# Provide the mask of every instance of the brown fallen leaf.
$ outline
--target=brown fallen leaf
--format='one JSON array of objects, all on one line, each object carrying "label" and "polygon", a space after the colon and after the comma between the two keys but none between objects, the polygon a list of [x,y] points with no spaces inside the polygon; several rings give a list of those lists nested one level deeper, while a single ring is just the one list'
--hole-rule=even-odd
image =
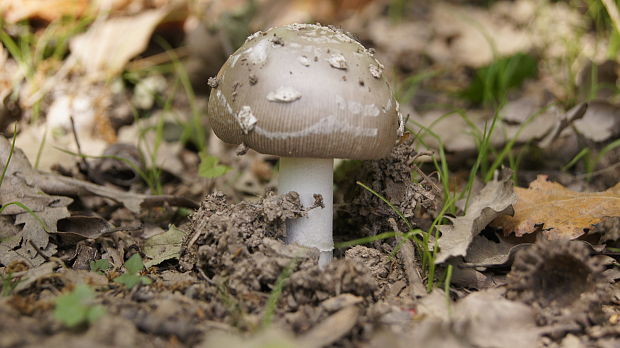
[{"label": "brown fallen leaf", "polygon": [[314,345],[321,347],[328,346],[336,342],[350,331],[355,325],[358,319],[360,310],[357,306],[352,305],[344,308],[326,318],[326,319],[299,337],[301,343],[309,346]]},{"label": "brown fallen leaf", "polygon": [[595,224],[599,223],[605,216],[620,216],[620,183],[604,192],[574,192],[557,183],[547,181],[547,176],[539,175],[537,179],[531,183],[528,188],[514,188],[519,200],[514,207],[515,213],[514,217],[504,216],[500,217],[493,222],[493,226],[502,228],[505,235],[512,233],[519,237],[542,229],[544,235],[549,239],[574,239],[582,235]]},{"label": "brown fallen leaf", "polygon": [[456,256],[465,256],[469,247],[475,236],[479,234],[488,224],[499,216],[513,213],[512,206],[516,200],[510,173],[506,172],[501,174],[503,178],[494,180],[488,183],[472,201],[465,215],[452,219],[453,225],[440,225],[437,227],[441,232],[441,236],[438,240],[440,250],[435,260],[435,263],[444,263],[449,257]]},{"label": "brown fallen leaf", "polygon": [[473,347],[536,347],[542,332],[540,328],[536,328],[535,311],[525,304],[505,299],[502,293],[503,289],[496,288],[475,292],[454,303],[450,300],[438,289],[423,299],[417,309],[419,314],[415,323],[401,333],[390,332],[387,336],[381,333],[373,338],[368,346],[374,348],[393,347],[397,348],[416,347],[466,348]]},{"label": "brown fallen leaf", "polygon": [[[114,201],[121,203],[132,212],[137,213],[146,208],[166,204],[194,209],[199,208],[197,203],[185,197],[166,195],[148,195],[124,191],[113,188],[95,184],[77,179],[54,174],[41,172],[33,168],[22,150],[16,147],[6,172],[5,180],[16,180],[30,187],[34,187],[48,195],[73,196],[92,195],[108,198]],[[0,136],[0,166],[7,162],[11,146],[6,138]],[[5,212],[9,213],[8,207]]]},{"label": "brown fallen leaf", "polygon": [[135,16],[119,17],[97,22],[90,27],[88,31],[72,38],[70,43],[71,51],[71,56],[79,61],[85,70],[88,77],[95,79],[106,79],[119,73],[129,61],[132,58],[143,52],[157,26],[166,22],[182,21],[187,15],[187,7],[180,4],[176,4],[157,9],[145,11]]}]

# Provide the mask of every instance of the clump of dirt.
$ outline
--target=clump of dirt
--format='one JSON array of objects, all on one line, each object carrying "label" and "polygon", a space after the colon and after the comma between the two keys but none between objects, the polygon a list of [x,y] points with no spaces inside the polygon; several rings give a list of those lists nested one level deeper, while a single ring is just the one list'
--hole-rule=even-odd
[{"label": "clump of dirt", "polygon": [[[224,194],[217,192],[207,196],[202,202],[198,211],[192,215],[191,232],[184,246],[184,254],[181,259],[181,265],[187,269],[191,269],[198,261],[198,266],[207,268],[215,271],[239,257],[245,257],[261,246],[265,238],[278,239],[283,237],[285,232],[283,223],[288,218],[294,218],[304,216],[306,212],[300,202],[298,194],[294,192],[278,196],[269,193],[265,198],[255,202],[246,201],[231,205]],[[196,257],[198,254],[206,256],[203,258]]]},{"label": "clump of dirt", "polygon": [[254,202],[244,202],[229,204],[223,194],[215,193],[206,197],[198,210],[192,217],[191,231],[184,245],[184,253],[181,258],[182,267],[196,270],[210,285],[200,290],[197,298],[207,298],[213,306],[213,316],[228,317],[228,323],[244,329],[254,329],[266,315],[268,300],[279,280],[283,281],[276,309],[276,323],[297,333],[302,333],[319,323],[333,312],[336,308],[327,309],[320,304],[334,297],[345,294],[360,298],[355,302],[367,305],[376,301],[378,290],[377,282],[356,259],[347,258],[335,260],[322,270],[318,267],[318,250],[284,244],[284,220],[303,216],[307,213],[301,205],[297,192],[291,192],[283,195],[270,194]]},{"label": "clump of dirt", "polygon": [[529,304],[538,311],[538,324],[548,326],[550,336],[557,338],[562,337],[568,332],[581,332],[586,328],[603,322],[607,316],[602,312],[602,305],[610,300],[609,294],[610,286],[603,274],[604,267],[600,264],[597,258],[591,257],[591,252],[585,244],[566,240],[551,240],[538,243],[518,253],[508,277],[507,299],[518,300]]},{"label": "clump of dirt", "polygon": [[403,282],[406,278],[403,270],[400,264],[396,262],[386,254],[377,249],[360,246],[359,245],[345,251],[345,257],[352,260],[357,264],[363,265],[367,271],[379,285],[380,297],[385,297],[390,289],[398,286],[398,282]]},{"label": "clump of dirt", "polygon": [[[411,137],[394,147],[389,156],[376,160],[362,162],[343,169],[344,173],[336,176],[336,182],[340,192],[335,195],[341,200],[340,205],[344,207],[340,213],[340,218],[345,217],[350,220],[350,226],[364,226],[368,230],[365,234],[375,235],[391,228],[386,220],[391,217],[403,224],[396,211],[373,193],[355,182],[359,182],[367,186],[391,203],[403,216],[409,219],[415,217],[417,205],[428,211],[436,210],[441,204],[440,191],[435,190],[435,183],[428,178],[419,183],[411,181],[412,173],[415,169],[414,162],[418,155],[414,148],[414,137]],[[342,181],[337,180],[341,177]]]}]

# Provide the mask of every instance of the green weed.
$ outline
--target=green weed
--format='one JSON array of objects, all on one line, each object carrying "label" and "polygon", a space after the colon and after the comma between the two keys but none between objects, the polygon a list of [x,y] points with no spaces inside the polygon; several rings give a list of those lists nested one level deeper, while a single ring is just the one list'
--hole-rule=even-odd
[{"label": "green weed", "polygon": [[261,327],[266,328],[270,326],[272,322],[278,302],[281,296],[283,289],[285,283],[299,263],[300,261],[299,259],[295,258],[285,267],[276,280],[273,286],[272,291],[267,301],[261,321]]},{"label": "green weed", "polygon": [[[373,194],[387,204],[409,228],[408,232],[402,234],[403,240],[412,240],[418,251],[418,254],[422,256],[422,268],[427,277],[427,290],[430,294],[435,285],[435,278],[436,266],[434,261],[438,252],[438,248],[437,241],[439,237],[439,232],[436,228],[437,225],[443,222],[446,211],[449,207],[454,206],[454,200],[448,200],[431,225],[428,231],[424,231],[420,229],[414,229],[413,226],[397,207],[392,204],[384,197],[361,182],[356,183]],[[356,240],[364,243],[373,239],[379,240],[393,236],[395,237],[397,233],[395,232],[389,232],[372,237],[369,237]],[[400,242],[393,250],[391,255],[395,254],[400,247]],[[432,248],[428,247],[431,245],[431,238],[435,241]],[[351,245],[352,240],[347,243],[343,245]]]},{"label": "green weed", "polygon": [[82,324],[91,324],[105,314],[104,306],[95,304],[95,293],[87,284],[79,284],[69,293],[58,297],[55,301],[54,317],[66,326],[72,328]]},{"label": "green weed", "polygon": [[108,270],[112,267],[111,266],[110,262],[106,259],[98,259],[100,260],[90,261],[90,271],[96,273],[103,274]]},{"label": "green weed", "polygon": [[[86,16],[79,19],[74,17],[64,17],[49,24],[42,33],[35,33],[27,23],[20,23],[12,26],[13,36],[8,33],[8,25],[0,18],[0,41],[19,66],[24,78],[29,81],[31,85],[41,88],[32,95],[33,99],[28,102],[32,104],[33,121],[37,121],[40,115],[40,104],[51,85],[37,84],[36,74],[46,62],[59,63],[68,53],[68,45],[71,38],[85,30],[95,18],[91,16]],[[13,89],[13,94],[16,98],[20,91]]]},{"label": "green weed", "polygon": [[401,21],[405,15],[407,9],[409,4],[410,5],[408,0],[390,0],[388,7],[388,16],[393,23],[396,23]]},{"label": "green weed", "polygon": [[620,139],[616,139],[602,148],[602,149],[598,151],[588,148],[583,149],[569,161],[566,165],[562,167],[561,171],[566,171],[574,166],[581,161],[583,165],[586,180],[590,181],[596,168],[605,155],[616,148],[620,147]]},{"label": "green weed", "polygon": [[161,186],[161,182],[159,180],[159,173],[154,173],[154,171],[159,171],[159,169],[150,168],[145,170],[142,169],[131,160],[123,157],[111,155],[103,155],[97,156],[85,154],[81,154],[68,150],[57,147],[53,147],[56,149],[64,153],[74,156],[82,158],[103,159],[113,159],[122,162],[133,170],[147,185],[153,194],[161,194],[162,190]]},{"label": "green weed", "polygon": [[219,177],[225,174],[233,168],[220,164],[218,164],[220,160],[216,157],[205,153],[200,153],[200,161],[199,168],[198,172],[199,176],[207,178],[214,178]]},{"label": "green weed", "polygon": [[396,89],[396,99],[402,104],[408,104],[413,98],[417,92],[419,85],[426,80],[430,79],[440,74],[440,71],[436,70],[427,70],[419,73],[408,77],[403,80]]},{"label": "green weed", "polygon": [[11,160],[14,153],[16,139],[17,133],[17,125],[15,125],[14,130],[14,134],[11,142],[11,146],[9,152],[6,163],[5,163],[3,168],[2,173],[0,176],[0,186],[1,188],[3,182]]},{"label": "green weed", "polygon": [[0,296],[10,296],[15,288],[18,284],[20,280],[13,277],[13,274],[9,272],[8,274],[4,275],[0,274],[0,279],[2,286],[1,290],[0,291]]},{"label": "green weed", "polygon": [[[21,202],[17,201],[13,201],[4,204],[0,206],[0,214],[8,207],[14,205],[20,207],[35,219],[39,223],[43,230],[49,233],[51,231],[45,221],[38,216],[34,211]],[[11,160],[14,153],[16,137],[17,135],[17,125],[15,125],[14,134],[9,152],[6,163],[4,165],[0,179],[0,188],[3,182]]]},{"label": "green weed", "polygon": [[40,225],[43,229],[46,232],[50,233],[51,231],[50,229],[43,219],[40,217],[31,209],[24,204],[20,202],[16,201],[12,202],[11,202],[3,204],[0,208],[0,213],[1,213],[8,207],[12,205],[13,205],[17,206],[21,208],[34,218]]},{"label": "green weed", "polygon": [[490,64],[475,71],[474,77],[470,85],[459,93],[461,97],[477,105],[496,106],[505,103],[509,91],[522,85],[524,81],[530,78],[536,77],[538,71],[537,67],[538,63],[536,59],[530,55],[523,53],[517,53],[513,55],[496,59]]},{"label": "green weed", "polygon": [[187,71],[170,45],[164,40],[158,37],[154,38],[162,48],[164,48],[169,55],[176,75],[179,79],[180,83],[184,90],[189,102],[191,111],[191,120],[184,125],[183,132],[181,136],[181,141],[184,143],[191,141],[198,149],[200,153],[206,149],[206,143],[207,135],[205,129],[202,124],[203,113],[198,106],[193,88]]},{"label": "green weed", "polygon": [[114,278],[114,282],[116,282],[124,285],[130,289],[139,284],[147,285],[151,283],[151,279],[145,276],[141,276],[140,272],[144,270],[145,268],[142,258],[139,254],[133,254],[124,264],[126,271],[125,273],[118,277]]}]

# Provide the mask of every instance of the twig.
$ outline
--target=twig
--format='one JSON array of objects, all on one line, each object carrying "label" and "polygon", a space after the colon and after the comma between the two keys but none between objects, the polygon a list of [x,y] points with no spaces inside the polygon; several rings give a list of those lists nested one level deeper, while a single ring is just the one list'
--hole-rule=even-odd
[{"label": "twig", "polygon": [[424,295],[426,293],[426,289],[424,285],[421,277],[417,271],[415,260],[415,252],[411,243],[408,239],[404,238],[403,235],[400,231],[396,222],[393,218],[389,218],[388,222],[396,234],[396,238],[401,247],[398,254],[402,260],[410,287],[411,297],[415,299],[416,297]]},{"label": "twig", "polygon": [[202,232],[198,230],[196,230],[191,237],[188,242],[186,247],[184,249],[188,250],[197,240],[200,236],[201,236]]},{"label": "twig", "polygon": [[68,117],[70,120],[72,131],[76,145],[78,154],[83,166],[82,170],[83,169],[85,173],[89,173],[90,171],[89,165],[87,161],[86,160],[85,156],[82,155],[81,147],[77,133],[73,116]]},{"label": "twig", "polygon": [[41,256],[47,262],[51,261],[50,260],[50,257],[46,255],[35,245],[33,241],[29,239],[28,242],[35,250],[37,254]]},{"label": "twig", "polygon": [[170,54],[170,51],[173,51],[174,55],[179,58],[183,58],[189,55],[189,50],[185,45],[180,47],[171,49],[171,50],[153,55],[140,59],[135,60],[128,63],[125,68],[127,70],[142,70],[154,66],[169,62],[173,58],[170,58],[174,56]]},{"label": "twig", "polygon": [[607,167],[588,173],[581,174],[575,175],[575,182],[582,179],[586,178],[590,176],[591,177],[600,175],[604,174],[609,171],[613,170],[617,167],[620,166],[620,162],[618,162]]},{"label": "twig", "polygon": [[551,146],[551,145],[559,136],[564,129],[570,125],[575,121],[583,117],[586,112],[588,107],[588,103],[582,103],[577,105],[568,111],[557,121],[552,130],[548,132],[546,136],[540,140],[539,145],[541,148],[545,149]]},{"label": "twig", "polygon": [[212,285],[217,285],[214,281],[207,276],[202,268],[198,267],[197,266],[198,273],[200,277],[208,283]]},{"label": "twig", "polygon": [[[438,187],[430,178],[430,177],[423,172],[417,165],[413,165],[413,167],[416,171],[424,180],[427,183],[438,193],[440,194],[444,191]],[[433,157],[433,153],[429,151],[423,151],[425,152],[421,152],[417,153],[413,159],[413,163],[414,162],[420,157],[425,155],[428,156]]]}]

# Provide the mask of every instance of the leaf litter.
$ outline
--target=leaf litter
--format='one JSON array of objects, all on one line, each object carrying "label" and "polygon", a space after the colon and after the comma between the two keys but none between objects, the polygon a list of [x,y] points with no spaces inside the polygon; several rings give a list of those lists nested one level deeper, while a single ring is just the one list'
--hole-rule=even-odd
[{"label": "leaf litter", "polygon": [[[467,212],[441,227],[436,280],[421,271],[424,260],[404,233],[416,228],[426,230],[442,206],[443,191],[431,170],[417,172],[414,162],[422,161],[426,149],[405,136],[392,154],[381,161],[343,161],[336,172],[337,237],[344,241],[395,231],[395,237],[336,250],[336,260],[323,273],[316,268],[316,251],[283,244],[283,221],[306,214],[294,194],[273,195],[273,158],[252,153],[235,158],[233,149],[209,139],[209,152],[202,152],[204,180],[189,174],[199,169],[196,143],[164,142],[150,165],[174,177],[163,189],[174,196],[137,193],[143,183],[117,161],[106,159],[91,161],[90,173],[67,165],[68,160],[44,152],[39,168],[56,170],[64,176],[36,171],[18,150],[11,163],[0,196],[23,199],[50,228],[44,228],[16,206],[8,206],[0,218],[2,292],[0,315],[16,319],[0,322],[0,346],[132,347],[137,345],[168,346],[248,346],[332,347],[421,345],[451,347],[618,345],[618,291],[610,290],[618,276],[612,248],[617,247],[617,216],[603,216],[590,225],[586,241],[571,241],[568,247],[556,240],[544,244],[534,241],[543,234],[531,233],[521,237],[505,236],[487,224],[496,216],[518,208],[508,174],[490,182],[480,193],[473,193]],[[342,25],[377,48],[389,71],[408,72],[427,66],[453,75],[423,84],[401,109],[439,134],[441,142],[420,131],[430,151],[438,151],[443,141],[450,165],[468,162],[477,148],[475,134],[488,124],[488,110],[472,110],[468,104],[467,117],[437,119],[450,110],[418,109],[418,105],[453,104],[454,100],[432,89],[444,83],[463,91],[461,77],[496,60],[489,39],[503,56],[534,47],[543,60],[566,54],[560,43],[576,38],[576,29],[585,27],[577,13],[561,2],[539,7],[531,0],[500,1],[486,8],[453,3],[419,4],[411,14],[416,21],[387,19],[385,3],[360,1],[320,7],[301,0],[289,6],[274,6],[272,1],[257,2],[260,15],[245,25],[246,15],[237,2],[208,1],[204,24],[190,14],[185,28],[204,27],[204,38],[188,50],[195,67],[190,78],[204,84],[195,71],[212,71],[250,26],[268,27],[282,21],[304,18],[344,18],[349,11],[359,11]],[[164,34],[174,25],[169,6],[146,12],[153,4],[120,2],[75,40],[67,62],[37,93],[36,80],[8,73],[15,62],[10,58],[0,69],[0,85],[9,75],[23,91],[14,99],[0,91],[0,125],[3,129],[15,120],[15,104],[25,109],[23,121],[32,116],[33,100],[51,90],[55,94],[42,100],[40,108],[66,131],[61,148],[73,148],[72,134],[67,132],[67,113],[92,128],[78,137],[90,147],[84,153],[102,153],[108,142],[142,140],[154,145],[154,137],[139,133],[164,118],[166,132],[186,120],[189,112],[158,114],[158,98],[168,92],[160,78],[155,96],[143,93],[150,79],[146,78],[119,90],[103,83],[77,85],[75,81],[113,76],[124,69],[129,77],[137,67],[152,65],[150,38],[155,29]],[[542,167],[555,170],[556,163],[566,164],[586,146],[600,152],[617,138],[617,123],[613,123],[614,106],[590,102],[585,113],[578,114],[584,104],[566,112],[563,74],[541,70],[545,78],[526,82],[522,90],[511,90],[491,142],[500,147],[513,141],[518,152],[537,147],[545,158]],[[95,322],[70,331],[53,317],[54,301],[72,295],[88,300],[68,309],[88,318],[88,311],[102,303],[106,313]],[[41,135],[58,134],[44,125],[23,130],[20,141],[34,164]],[[544,305],[556,284],[565,284],[584,300],[564,301],[565,308]],[[102,89],[85,97],[95,111],[78,108],[84,93],[67,93],[53,87],[67,79],[66,91]],[[587,165],[594,171],[613,166],[616,151],[611,150]],[[50,20],[64,13],[61,7],[49,13],[25,6],[26,17]],[[188,224],[183,208],[198,208],[190,199],[203,192],[208,193]],[[609,170],[604,175],[594,172],[597,185],[613,186],[618,180]],[[94,41],[115,48],[116,55],[98,54]],[[127,155],[138,148],[112,147],[104,154]],[[427,295],[422,282],[435,282],[449,292],[438,289]],[[34,246],[26,258],[2,258],[16,254],[25,246]],[[129,22],[134,30],[128,35],[101,35],[124,31]],[[133,120],[128,99],[138,108],[139,120]],[[579,43],[586,47],[591,37],[586,34]],[[6,161],[7,146],[3,143],[0,152]],[[514,175],[522,183],[529,173]],[[180,107],[175,97],[168,106]],[[123,276],[131,282],[113,282]],[[566,259],[573,269],[562,268]],[[172,53],[185,54],[182,46]]]}]

